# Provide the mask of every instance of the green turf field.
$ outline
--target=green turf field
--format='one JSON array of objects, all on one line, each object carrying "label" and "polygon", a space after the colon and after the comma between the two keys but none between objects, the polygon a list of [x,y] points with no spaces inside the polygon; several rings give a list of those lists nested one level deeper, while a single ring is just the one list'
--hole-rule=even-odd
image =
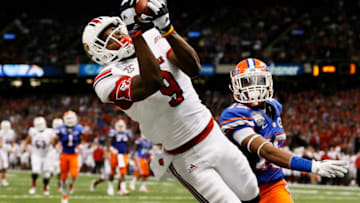
[{"label": "green turf field", "polygon": [[[69,196],[69,203],[83,203],[87,202],[98,203],[115,203],[138,202],[151,203],[164,202],[185,203],[196,202],[192,196],[178,183],[174,180],[170,180],[165,182],[159,182],[153,179],[149,179],[148,188],[151,192],[146,194],[135,191],[130,196],[122,196],[118,195],[112,196],[107,196],[106,191],[107,183],[103,183],[96,188],[95,192],[89,192],[89,184],[96,176],[81,175],[76,182],[75,193]],[[55,179],[51,180],[50,196],[43,196],[42,191],[42,183],[41,179],[38,179],[38,187],[36,195],[29,195],[28,190],[31,182],[30,173],[28,172],[21,172],[11,171],[7,173],[7,179],[10,185],[7,187],[0,187],[0,203],[59,203],[61,196],[59,192],[58,193]],[[352,187],[315,186],[303,185],[291,185],[290,190],[295,203],[360,203],[360,188]]]}]

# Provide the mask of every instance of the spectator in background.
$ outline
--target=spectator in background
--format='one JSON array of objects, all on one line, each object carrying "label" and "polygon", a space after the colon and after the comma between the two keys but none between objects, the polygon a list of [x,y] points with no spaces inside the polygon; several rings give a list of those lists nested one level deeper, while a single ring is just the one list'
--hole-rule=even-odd
[{"label": "spectator in background", "polygon": [[96,141],[95,144],[95,149],[93,153],[94,160],[95,162],[95,166],[93,172],[94,173],[101,173],[101,168],[103,168],[104,164],[104,147],[98,142],[100,141]]}]

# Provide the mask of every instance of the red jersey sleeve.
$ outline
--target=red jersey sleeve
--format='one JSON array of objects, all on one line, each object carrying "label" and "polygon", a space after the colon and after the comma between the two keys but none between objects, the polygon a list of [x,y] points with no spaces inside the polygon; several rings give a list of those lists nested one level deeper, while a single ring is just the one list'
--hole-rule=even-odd
[{"label": "red jersey sleeve", "polygon": [[122,77],[116,81],[115,87],[109,96],[109,99],[122,109],[125,110],[129,109],[135,100],[132,95],[132,91],[131,90],[132,84],[134,77],[124,76]]}]

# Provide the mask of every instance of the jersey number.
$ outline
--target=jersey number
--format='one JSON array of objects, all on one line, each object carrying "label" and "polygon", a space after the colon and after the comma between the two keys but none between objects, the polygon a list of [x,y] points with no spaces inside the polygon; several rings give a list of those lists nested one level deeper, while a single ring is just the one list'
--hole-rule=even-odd
[{"label": "jersey number", "polygon": [[35,143],[36,148],[41,149],[45,149],[47,145],[45,141],[43,140],[36,140]]},{"label": "jersey number", "polygon": [[128,137],[125,135],[116,135],[116,142],[122,142],[120,141],[127,142],[128,141]]},{"label": "jersey number", "polygon": [[73,135],[70,134],[68,137],[68,146],[71,147],[73,146]]},{"label": "jersey number", "polygon": [[169,102],[170,106],[175,107],[181,103],[184,99],[183,94],[183,92],[179,85],[176,81],[174,77],[171,73],[166,71],[162,71],[162,74],[165,80],[165,87],[161,88],[160,90],[163,95],[170,96],[171,98],[171,100]]}]

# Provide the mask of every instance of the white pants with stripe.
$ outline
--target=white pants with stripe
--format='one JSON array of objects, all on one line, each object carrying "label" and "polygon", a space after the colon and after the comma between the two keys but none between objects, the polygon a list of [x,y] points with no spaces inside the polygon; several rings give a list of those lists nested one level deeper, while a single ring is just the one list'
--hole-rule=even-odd
[{"label": "white pants with stripe", "polygon": [[8,160],[8,152],[6,150],[2,149],[0,149],[0,170],[3,169],[7,169],[9,165]]},{"label": "white pants with stripe", "polygon": [[246,158],[240,150],[226,138],[220,129],[217,123],[214,123],[214,126],[210,134],[201,142],[182,154],[175,155],[171,165],[170,170],[175,177],[188,189],[199,202],[222,203],[233,203],[251,200],[255,198],[259,193],[259,191],[256,177],[252,171]]}]

